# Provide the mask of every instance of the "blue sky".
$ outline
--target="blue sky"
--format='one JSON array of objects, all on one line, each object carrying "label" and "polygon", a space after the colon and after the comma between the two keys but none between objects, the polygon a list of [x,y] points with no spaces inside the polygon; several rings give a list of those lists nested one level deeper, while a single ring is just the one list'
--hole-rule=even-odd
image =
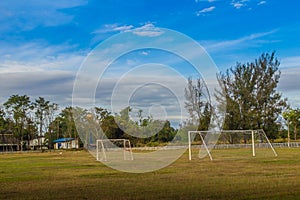
[{"label": "blue sky", "polygon": [[[197,41],[204,47],[221,71],[223,71],[239,62],[251,61],[264,52],[276,51],[281,63],[282,78],[279,87],[284,96],[289,98],[290,104],[294,107],[299,107],[300,95],[299,91],[300,79],[300,23],[299,2],[288,0],[284,1],[270,0],[185,0],[178,1],[164,0],[97,0],[54,0],[50,1],[30,0],[1,0],[0,5],[0,88],[0,102],[4,102],[12,94],[26,94],[34,98],[42,96],[64,106],[71,105],[72,92],[75,76],[85,58],[91,50],[104,40],[115,34],[129,31],[135,28],[142,30],[159,27],[172,29],[187,35]],[[144,60],[134,54],[128,54],[126,61],[127,65],[146,62],[151,56]],[[145,55],[149,55],[149,51],[145,50],[139,53]],[[156,55],[154,51],[152,58]]]}]

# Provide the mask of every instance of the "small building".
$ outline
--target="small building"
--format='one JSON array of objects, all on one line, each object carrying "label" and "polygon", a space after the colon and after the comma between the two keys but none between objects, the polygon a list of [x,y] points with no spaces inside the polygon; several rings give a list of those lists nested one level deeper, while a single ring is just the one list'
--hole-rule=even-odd
[{"label": "small building", "polygon": [[48,148],[46,147],[48,144],[47,138],[46,140],[45,137],[39,137],[34,139],[33,139],[29,141],[29,144],[27,141],[27,147],[32,150],[43,149]]},{"label": "small building", "polygon": [[17,151],[19,150],[21,145],[20,144],[18,140],[13,134],[9,132],[5,133],[4,132],[0,132],[0,152]]},{"label": "small building", "polygon": [[58,139],[53,141],[54,143],[54,149],[78,149],[79,147],[78,139],[70,138],[60,138]]}]

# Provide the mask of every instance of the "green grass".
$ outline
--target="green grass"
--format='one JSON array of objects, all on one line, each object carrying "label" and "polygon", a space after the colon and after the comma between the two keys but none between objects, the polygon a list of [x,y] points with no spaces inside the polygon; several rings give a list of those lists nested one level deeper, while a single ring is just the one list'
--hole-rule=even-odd
[{"label": "green grass", "polygon": [[199,160],[196,156],[197,152],[195,152],[192,161],[188,161],[188,155],[184,154],[178,161],[163,169],[154,172],[141,174],[130,174],[113,170],[98,162],[86,151],[66,151],[61,155],[57,152],[32,153],[0,154],[0,199],[300,199],[300,149],[277,149],[279,156],[275,158],[269,149],[261,149],[257,151],[257,157],[251,157],[251,149],[239,149],[237,150],[214,150],[212,154],[215,160],[211,161],[207,158]]}]

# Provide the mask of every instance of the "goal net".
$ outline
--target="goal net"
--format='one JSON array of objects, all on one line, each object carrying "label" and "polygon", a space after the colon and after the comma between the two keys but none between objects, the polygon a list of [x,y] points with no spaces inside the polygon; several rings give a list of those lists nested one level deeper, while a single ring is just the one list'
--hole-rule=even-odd
[{"label": "goal net", "polygon": [[96,141],[96,157],[97,161],[119,160],[123,159],[124,160],[133,160],[133,156],[131,147],[130,140],[126,139],[102,139]]},{"label": "goal net", "polygon": [[[211,131],[188,131],[189,158],[190,161],[192,158],[192,146],[197,144],[200,149],[199,152],[199,158],[202,158],[207,155],[209,156],[210,160],[214,160],[211,154],[211,149],[231,149],[244,148],[248,148],[252,150],[252,156],[256,156],[256,148],[270,148],[275,156],[277,156],[276,152],[265,133],[263,129],[258,130],[233,130]],[[195,142],[195,138],[198,138],[199,142]]]}]

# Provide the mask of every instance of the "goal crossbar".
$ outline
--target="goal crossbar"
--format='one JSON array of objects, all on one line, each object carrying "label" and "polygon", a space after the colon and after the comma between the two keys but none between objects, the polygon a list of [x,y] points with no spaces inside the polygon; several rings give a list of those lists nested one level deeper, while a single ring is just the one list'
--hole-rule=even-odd
[{"label": "goal crossbar", "polygon": [[278,155],[270,142],[263,129],[259,129],[257,130],[230,130],[212,131],[188,131],[188,140],[189,156],[189,160],[193,159],[192,158],[192,139],[191,134],[197,134],[199,135],[203,146],[205,150],[209,156],[210,160],[214,160],[213,159],[207,144],[206,143],[202,134],[209,133],[215,134],[230,133],[239,133],[251,135],[251,138],[252,154],[254,158],[256,156],[255,145],[255,134],[259,133],[266,139],[267,143],[273,152],[274,156],[277,157]]}]

